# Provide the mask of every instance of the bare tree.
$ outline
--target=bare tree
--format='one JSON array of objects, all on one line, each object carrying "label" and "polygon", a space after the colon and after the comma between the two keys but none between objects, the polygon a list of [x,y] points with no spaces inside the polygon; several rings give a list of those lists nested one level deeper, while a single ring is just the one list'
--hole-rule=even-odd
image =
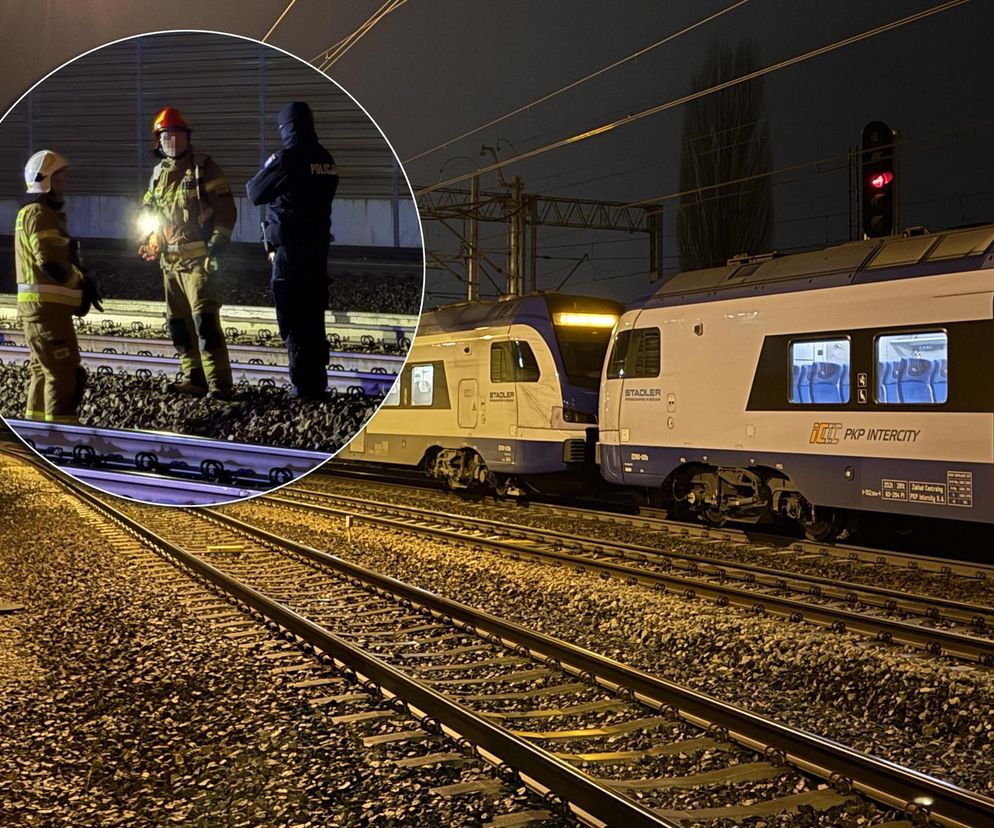
[{"label": "bare tree", "polygon": [[[682,269],[687,270],[721,265],[732,255],[763,252],[771,249],[773,216],[772,197],[769,177],[750,178],[772,170],[772,160],[768,128],[764,112],[762,79],[755,79],[694,100],[688,106],[684,122],[679,189],[688,193],[681,197],[677,226]],[[716,42],[711,47],[700,72],[693,77],[694,91],[705,89],[751,72],[758,68],[758,52],[751,43],[743,42],[737,46]]]}]

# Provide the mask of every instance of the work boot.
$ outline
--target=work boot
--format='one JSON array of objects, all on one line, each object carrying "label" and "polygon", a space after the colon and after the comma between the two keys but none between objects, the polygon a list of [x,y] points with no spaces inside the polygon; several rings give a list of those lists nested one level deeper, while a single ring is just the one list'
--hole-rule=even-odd
[{"label": "work boot", "polygon": [[198,385],[184,380],[180,382],[170,383],[166,389],[173,393],[183,394],[198,397],[204,397],[208,392],[208,388],[204,386]]},{"label": "work boot", "polygon": [[231,387],[225,388],[216,388],[209,391],[209,398],[221,401],[228,402],[237,400],[239,396],[237,392]]}]

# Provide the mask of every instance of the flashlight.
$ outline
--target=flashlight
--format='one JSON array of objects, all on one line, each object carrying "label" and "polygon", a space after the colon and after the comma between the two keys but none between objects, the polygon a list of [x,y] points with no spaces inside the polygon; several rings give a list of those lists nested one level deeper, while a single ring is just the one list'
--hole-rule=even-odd
[{"label": "flashlight", "polygon": [[148,212],[143,212],[138,219],[138,227],[142,239],[146,238],[159,230],[160,224],[158,217],[154,213]]}]

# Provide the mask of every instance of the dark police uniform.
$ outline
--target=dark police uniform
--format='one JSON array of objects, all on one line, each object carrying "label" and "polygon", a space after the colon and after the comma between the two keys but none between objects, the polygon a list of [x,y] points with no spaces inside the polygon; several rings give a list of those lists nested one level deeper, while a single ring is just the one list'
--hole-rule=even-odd
[{"label": "dark police uniform", "polygon": [[310,108],[306,103],[294,102],[283,107],[278,116],[283,149],[271,156],[246,186],[247,195],[254,205],[270,204],[266,233],[266,241],[274,247],[272,282],[279,333],[288,350],[290,377],[295,396],[319,398],[326,392],[329,352],[325,329],[325,312],[328,306],[327,256],[331,238],[330,225],[332,203],[339,181],[332,155],[318,143]]}]

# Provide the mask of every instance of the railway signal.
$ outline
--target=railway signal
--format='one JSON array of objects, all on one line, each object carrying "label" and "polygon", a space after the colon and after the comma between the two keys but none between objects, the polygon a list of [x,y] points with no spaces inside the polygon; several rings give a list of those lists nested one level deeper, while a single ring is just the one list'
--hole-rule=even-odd
[{"label": "railway signal", "polygon": [[866,125],[862,132],[861,183],[862,226],[866,239],[891,235],[897,226],[898,211],[896,161],[896,132],[879,120]]}]

